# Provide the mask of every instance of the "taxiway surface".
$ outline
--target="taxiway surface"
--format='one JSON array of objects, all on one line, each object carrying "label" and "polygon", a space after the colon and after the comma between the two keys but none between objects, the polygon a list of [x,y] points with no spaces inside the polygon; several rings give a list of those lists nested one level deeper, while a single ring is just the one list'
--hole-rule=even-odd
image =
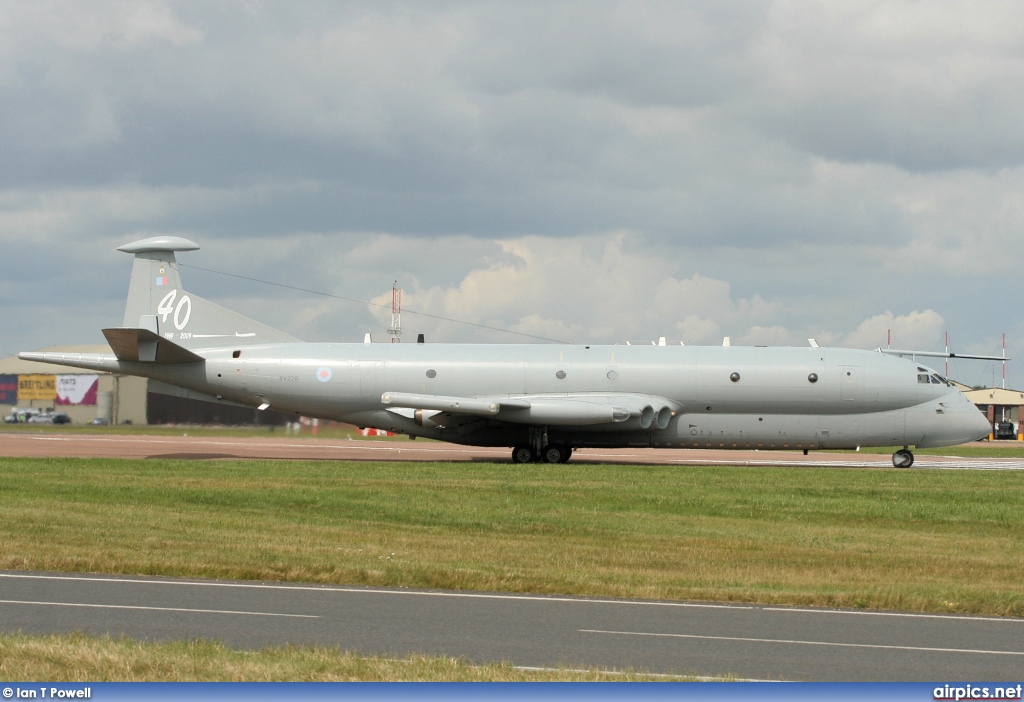
[{"label": "taxiway surface", "polygon": [[[99,434],[0,432],[0,456],[102,457],[200,459],[352,460],[379,461],[510,461],[510,449],[460,446],[428,441],[405,441],[324,439],[305,437],[187,437],[187,430],[180,436]],[[893,468],[889,454],[812,452],[805,456],[799,451],[777,451],[638,448],[634,449],[581,449],[573,453],[572,462],[683,465],[720,465],[836,467],[855,468]],[[1024,459],[975,458],[917,455],[914,468],[996,470],[1024,470]]]},{"label": "taxiway surface", "polygon": [[367,653],[402,655],[414,652],[462,657],[476,663],[506,661],[518,666],[633,668],[659,673],[685,673],[706,676],[731,675],[739,678],[836,681],[1017,680],[1024,665],[1024,619],[1013,619],[724,604],[551,597],[510,594],[66,574],[0,571],[0,630],[40,634],[79,630],[95,634],[126,635],[143,640],[217,639],[233,647],[251,649],[288,643],[325,645]]}]

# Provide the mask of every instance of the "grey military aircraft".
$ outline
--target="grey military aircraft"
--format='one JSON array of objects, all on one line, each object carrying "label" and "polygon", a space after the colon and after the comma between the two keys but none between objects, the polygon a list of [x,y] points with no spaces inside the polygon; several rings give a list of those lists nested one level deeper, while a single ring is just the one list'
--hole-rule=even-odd
[{"label": "grey military aircraft", "polygon": [[511,447],[513,462],[565,462],[578,447],[644,447],[818,450],[876,446],[903,446],[892,455],[895,467],[910,467],[914,458],[909,448],[957,445],[986,436],[990,429],[985,416],[960,392],[934,370],[909,359],[875,352],[840,348],[641,345],[306,343],[183,290],[174,252],[197,250],[197,244],[179,237],[161,235],[119,247],[135,257],[122,327],[102,330],[114,354],[22,352],[22,359],[152,378],[151,389],[184,397],[276,410],[467,445]]}]

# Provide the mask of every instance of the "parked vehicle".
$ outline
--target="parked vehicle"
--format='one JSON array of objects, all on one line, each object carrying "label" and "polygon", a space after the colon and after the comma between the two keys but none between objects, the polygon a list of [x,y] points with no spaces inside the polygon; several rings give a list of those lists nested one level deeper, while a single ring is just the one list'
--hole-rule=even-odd
[{"label": "parked vehicle", "polygon": [[996,424],[994,436],[995,440],[1015,440],[1017,437],[1013,423],[1008,421],[1004,421]]},{"label": "parked vehicle", "polygon": [[9,414],[4,417],[4,423],[25,423],[29,421],[34,417],[43,414],[41,410],[34,408],[20,408],[14,407]]},{"label": "parked vehicle", "polygon": [[71,419],[67,414],[61,413],[40,413],[28,419],[28,423],[39,424],[67,424],[71,423]]}]

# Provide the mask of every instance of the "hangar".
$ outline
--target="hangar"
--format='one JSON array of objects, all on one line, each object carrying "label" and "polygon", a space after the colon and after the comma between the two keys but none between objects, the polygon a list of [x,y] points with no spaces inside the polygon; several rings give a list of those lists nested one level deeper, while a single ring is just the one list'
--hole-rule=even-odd
[{"label": "hangar", "polygon": [[964,394],[985,414],[991,427],[989,440],[995,440],[998,425],[1009,423],[1013,424],[1012,435],[1004,437],[1024,441],[1024,432],[1021,425],[1021,419],[1024,415],[1024,392],[1016,390],[1001,388],[964,389]]}]

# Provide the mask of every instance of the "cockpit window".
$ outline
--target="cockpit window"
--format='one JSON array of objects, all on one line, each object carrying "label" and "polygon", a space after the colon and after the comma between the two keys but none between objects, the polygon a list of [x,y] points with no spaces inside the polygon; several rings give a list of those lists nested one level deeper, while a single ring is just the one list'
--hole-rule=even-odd
[{"label": "cockpit window", "polygon": [[949,381],[935,373],[928,372],[927,369],[918,368],[919,372],[917,376],[917,380],[918,384],[932,384],[949,386]]}]

